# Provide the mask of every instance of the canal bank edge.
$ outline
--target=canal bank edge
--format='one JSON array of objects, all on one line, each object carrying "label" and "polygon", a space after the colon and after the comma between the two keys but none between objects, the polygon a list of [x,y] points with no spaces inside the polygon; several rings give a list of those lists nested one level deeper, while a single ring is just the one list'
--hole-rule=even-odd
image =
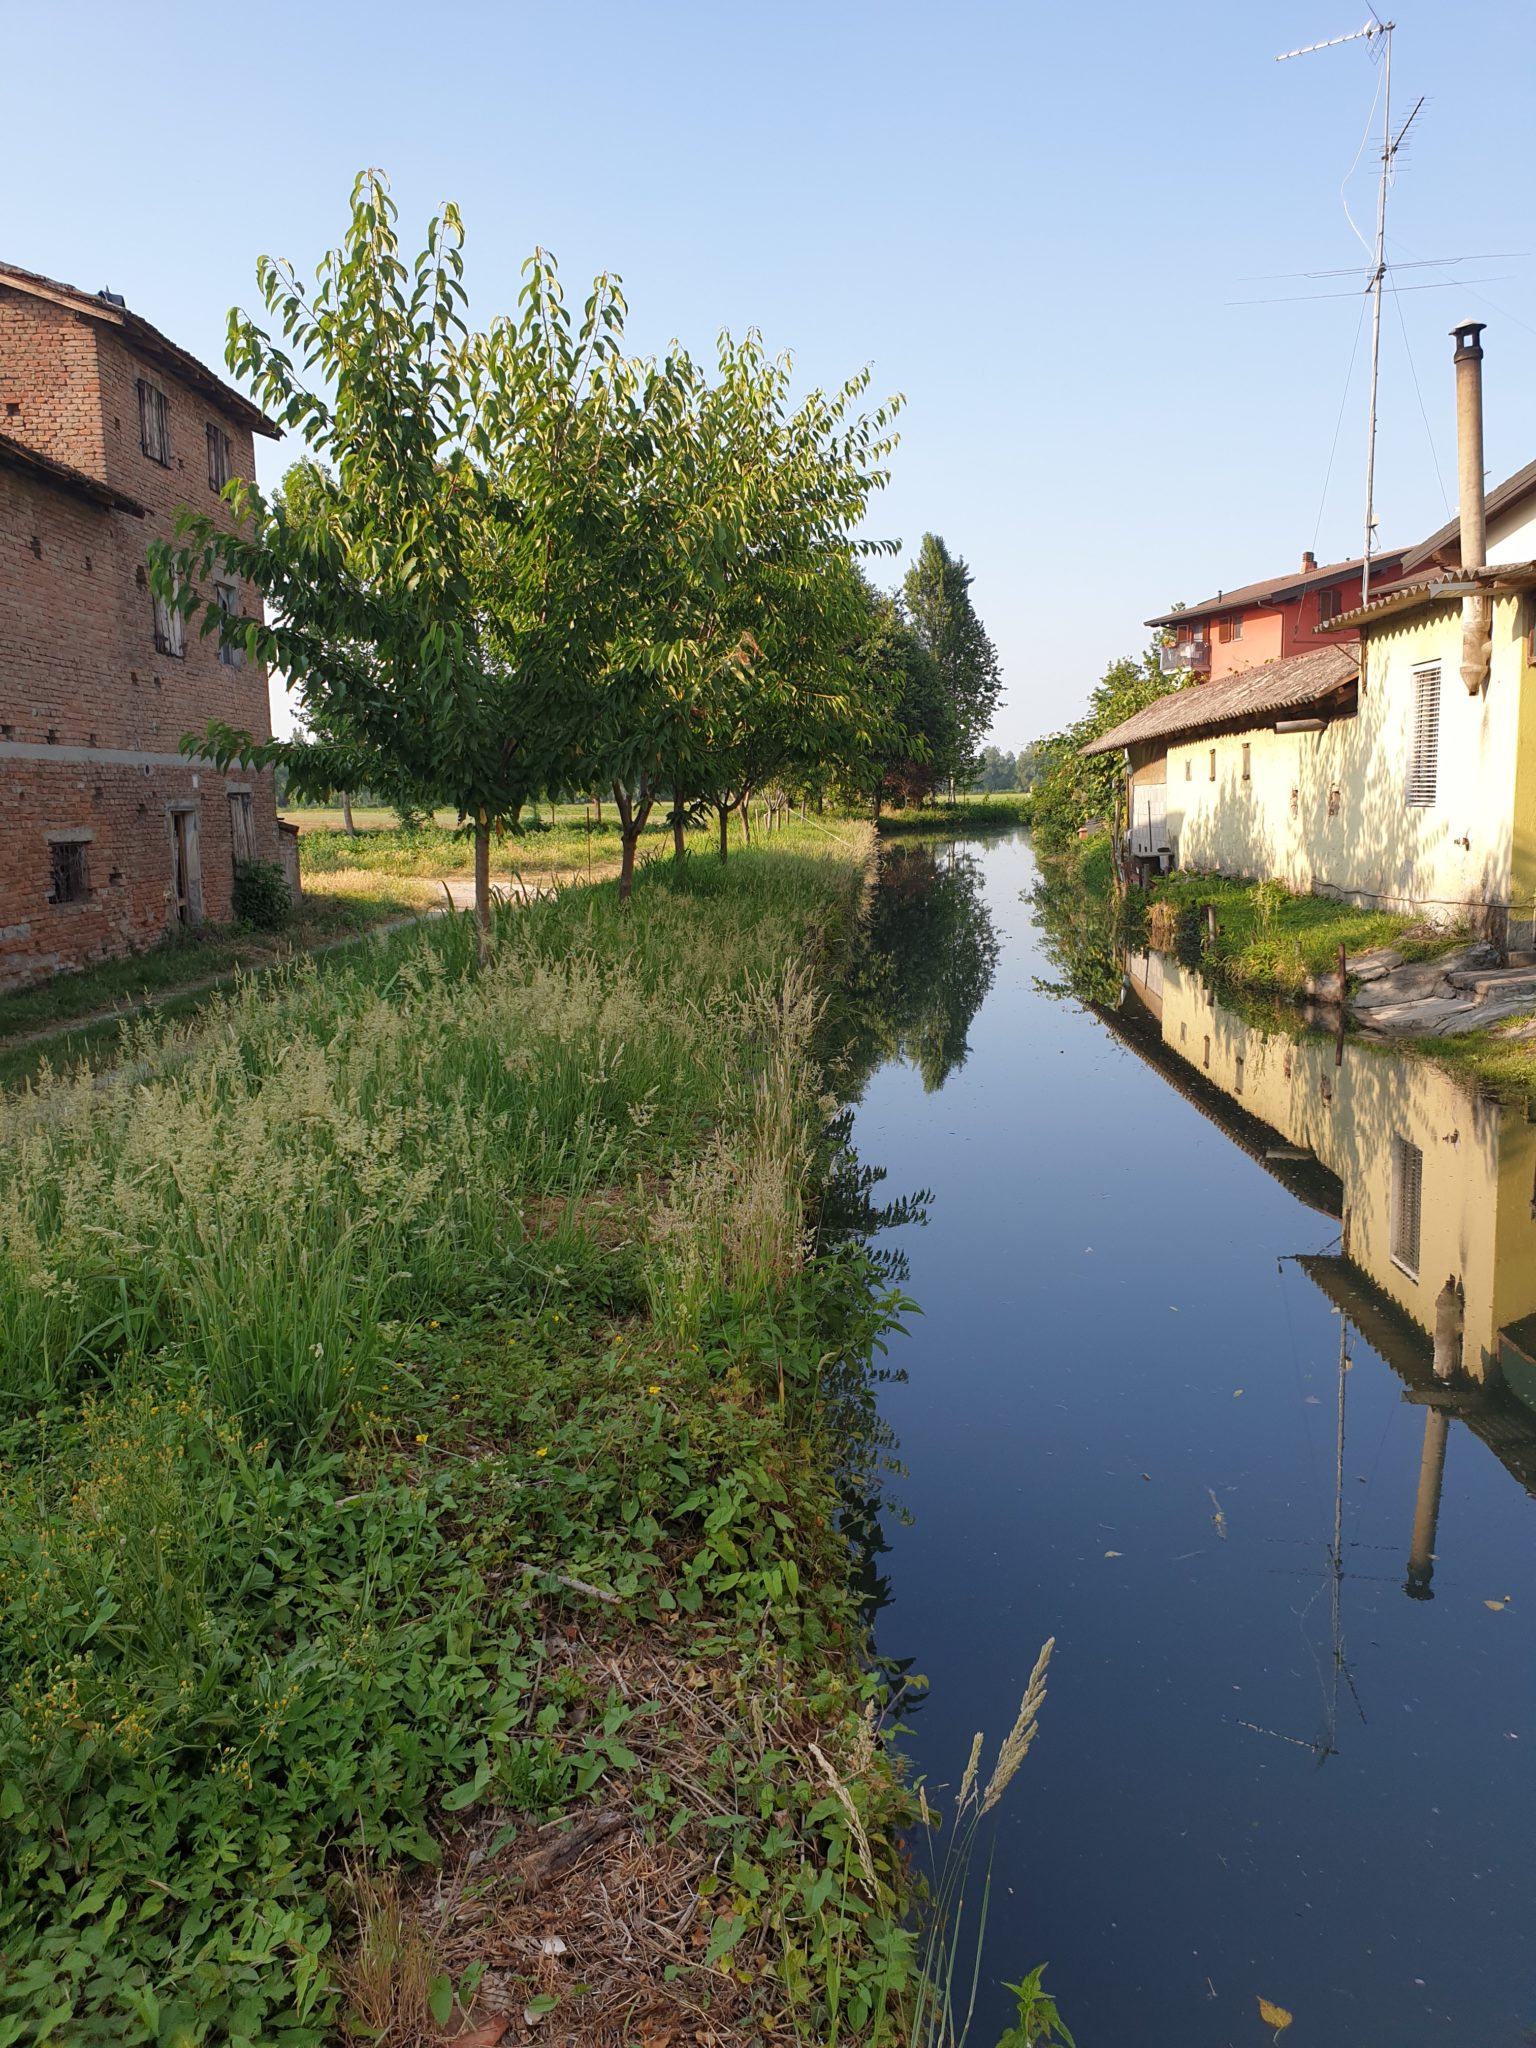
[{"label": "canal bank edge", "polygon": [[[164,1509],[166,1551],[217,1559],[272,1527],[283,1529],[286,1637],[310,1644],[312,1682],[273,1670],[259,1727],[241,1722],[246,1677],[272,1662],[263,1617],[213,1617],[247,1660],[219,1686],[220,1741],[197,1771],[202,1707],[147,1655],[124,1673],[85,1666],[100,1697],[75,1708],[27,1687],[1,1773],[20,1787],[7,1940],[16,1968],[0,2007],[56,1991],[66,2012],[125,2041],[156,2038],[165,2015],[294,2044],[321,2041],[337,2021],[495,2024],[556,2009],[576,2026],[640,2001],[659,2023],[706,2010],[720,2042],[772,2039],[773,2029],[898,2041],[916,1989],[901,1833],[912,1812],[877,1726],[883,1694],[851,1588],[838,1482],[847,1455],[821,1394],[829,1354],[859,1363],[885,1322],[872,1268],[849,1248],[757,1272],[750,1202],[774,1156],[797,1160],[799,1216],[814,1197],[822,1076],[810,1049],[815,1010],[868,889],[871,835],[860,827],[814,849],[821,877],[776,889],[810,854],[795,836],[720,873],[654,877],[635,914],[688,939],[707,950],[739,942],[747,979],[713,1006],[741,1026],[730,1097],[717,1106],[710,1173],[683,1154],[639,1191],[647,1219],[636,1233],[633,1194],[526,1199],[521,1254],[545,1281],[522,1305],[424,1300],[389,1332],[391,1363],[332,1451],[280,1460],[233,1428],[195,1381],[163,1385],[164,1354],[118,1369],[89,1408],[51,1425],[48,1472],[21,1470],[0,1537],[6,1580],[32,1574],[16,1630],[68,1638],[65,1576],[46,1562],[71,1532],[47,1491],[65,1471],[113,1516],[129,1515],[146,1472],[197,1473]],[[227,1853],[190,1923],[123,1823],[137,1799],[219,1833]],[[291,983],[221,1013],[220,1034],[270,1028],[263,1007],[286,1000],[285,1039],[303,1035],[305,991]],[[95,1731],[66,1784],[42,1769],[23,1724],[39,1714],[74,1755],[81,1711]],[[548,950],[580,935],[587,891],[506,928]],[[140,1762],[153,1702],[177,1701],[180,1764]],[[752,963],[750,941],[780,893],[795,904],[782,956]],[[356,1591],[342,1565],[361,1542],[373,1584],[411,1590],[366,1603],[362,1665]],[[39,1916],[22,1871],[49,1872],[69,1917]],[[377,1759],[341,1796],[356,1820],[341,1827],[317,1787]],[[105,1947],[89,1938],[115,1897],[130,1910]],[[191,1087],[184,1059],[144,1092]],[[95,1834],[91,1870],[77,1869],[82,1819]],[[231,1520],[206,1523],[207,1503],[233,1496]],[[322,991],[328,1019],[346,1002],[334,981]]]}]

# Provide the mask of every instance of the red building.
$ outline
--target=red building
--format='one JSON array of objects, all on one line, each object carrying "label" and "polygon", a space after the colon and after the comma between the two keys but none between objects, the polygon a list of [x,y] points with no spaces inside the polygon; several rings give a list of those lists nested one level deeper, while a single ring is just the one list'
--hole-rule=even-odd
[{"label": "red building", "polygon": [[[223,773],[178,753],[180,739],[216,718],[265,738],[270,729],[266,672],[214,635],[204,638],[150,593],[146,543],[171,536],[175,510],[184,503],[218,514],[221,488],[231,476],[254,476],[253,435],[278,433],[254,405],[109,293],[91,294],[0,263],[0,990],[155,943],[174,927],[230,917],[234,868],[243,861],[281,858],[271,773]],[[230,613],[256,616],[257,592],[231,583],[217,590]]]},{"label": "red building", "polygon": [[[1298,572],[1218,593],[1201,603],[1145,621],[1164,633],[1162,664],[1165,673],[1181,672],[1207,681],[1315,650],[1321,645],[1354,642],[1355,632],[1329,633],[1329,622],[1355,609],[1361,603],[1363,561],[1358,559],[1320,566],[1308,550]],[[1371,557],[1371,591],[1401,578],[1402,551]]]}]

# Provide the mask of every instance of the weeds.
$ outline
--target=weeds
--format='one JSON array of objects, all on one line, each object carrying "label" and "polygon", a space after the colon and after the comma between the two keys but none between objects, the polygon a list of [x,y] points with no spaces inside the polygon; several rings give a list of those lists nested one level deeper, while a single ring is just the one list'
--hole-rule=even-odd
[{"label": "weeds", "polygon": [[[538,1845],[612,1813],[604,1883],[683,1888],[656,1927],[654,2010],[751,2039],[773,2013],[806,2040],[895,2040],[914,1984],[894,1842],[905,1804],[875,1734],[836,1514],[845,1402],[898,1306],[857,1251],[811,1257],[805,1221],[822,1112],[811,1046],[820,1000],[806,952],[859,901],[865,841],[786,833],[771,853],[645,875],[631,920],[584,891],[502,913],[486,968],[458,918],[220,996],[197,1021],[129,1034],[114,1082],[50,1077],[0,1110],[0,1386],[6,1398],[0,1514],[0,1949],[0,2041],[319,2043],[342,2022],[419,2030],[456,2001],[491,1996],[600,2028],[635,2005],[634,1965],[618,1932],[579,1979],[540,1947],[544,1895],[522,1883]],[[473,1890],[475,1915],[447,1927],[426,1903],[450,1883]],[[548,1894],[574,1926],[592,1887]]]}]

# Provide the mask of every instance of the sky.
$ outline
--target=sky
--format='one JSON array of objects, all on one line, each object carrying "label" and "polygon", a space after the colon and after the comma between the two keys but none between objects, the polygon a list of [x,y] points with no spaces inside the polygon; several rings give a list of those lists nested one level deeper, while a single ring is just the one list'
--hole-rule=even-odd
[{"label": "sky", "polygon": [[[32,89],[9,94],[0,134],[0,257],[91,290],[106,288],[217,368],[230,304],[255,305],[254,266],[264,252],[311,269],[342,233],[352,177],[367,164],[390,175],[409,254],[443,198],[461,205],[474,317],[512,309],[522,260],[537,243],[554,251],[573,297],[600,268],[622,274],[637,351],[756,325],[809,387],[871,364],[877,391],[904,394],[901,445],[867,531],[900,540],[906,560],[929,529],[965,558],[1006,679],[993,738],[1010,750],[1073,719],[1108,662],[1147,645],[1146,616],[1293,566],[1361,551],[1369,326],[1361,290],[1367,255],[1345,215],[1373,234],[1382,75],[1379,38],[1277,64],[1278,52],[1362,26],[1366,0],[1100,0],[1096,6],[785,0],[771,8],[680,0],[263,4],[73,2],[7,13],[6,72]],[[1530,214],[1530,0],[1403,0],[1396,13],[1391,104],[1401,117],[1424,95],[1392,183],[1387,251],[1398,267],[1383,312],[1377,504],[1380,544],[1417,540],[1454,509],[1452,321],[1484,318],[1488,473],[1496,481],[1536,455],[1536,266]],[[296,450],[266,446],[261,481],[274,483]]]}]

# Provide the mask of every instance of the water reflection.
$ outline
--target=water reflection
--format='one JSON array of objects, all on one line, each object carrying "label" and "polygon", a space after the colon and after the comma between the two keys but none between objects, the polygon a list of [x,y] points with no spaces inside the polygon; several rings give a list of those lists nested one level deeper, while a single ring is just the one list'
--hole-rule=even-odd
[{"label": "water reflection", "polygon": [[1477,1094],[1427,1060],[1334,1036],[1285,1030],[1246,1018],[1223,1004],[1198,970],[1154,952],[1128,955],[1118,1004],[1091,1006],[1110,1030],[1296,1195],[1339,1221],[1337,1249],[1295,1260],[1427,1410],[1406,1582],[1410,1596],[1430,1598],[1449,1419],[1457,1414],[1529,1489],[1536,1492],[1536,1125],[1526,1111]]},{"label": "water reflection", "polygon": [[[1079,2041],[1225,2048],[1254,2034],[1259,1994],[1296,2012],[1296,2038],[1329,2044],[1519,2041],[1536,2011],[1527,1932],[1536,1901],[1525,1820],[1536,1794],[1528,1631],[1536,1600],[1529,1494],[1536,1491],[1536,1419],[1509,1391],[1536,1396],[1536,1158],[1522,1113],[1476,1102],[1432,1067],[1218,1003],[1190,968],[1137,951],[1106,906],[1036,879],[1026,844],[926,855],[928,877],[964,876],[970,901],[958,923],[986,939],[952,978],[921,890],[875,903],[870,928],[901,966],[859,965],[867,1003],[850,1069],[859,1149],[890,1166],[890,1187],[931,1187],[922,1222],[898,1211],[876,1242],[906,1259],[923,1313],[893,1348],[878,1399],[908,1467],[869,1561],[883,1655],[909,1657],[933,1684],[907,1741],[915,1769],[952,1781],[978,1728],[1006,1728],[1039,1641],[1059,1641],[1042,1739],[999,1822],[975,2039],[994,2040],[1011,2008],[998,1983],[1045,1958]],[[863,1226],[878,1228],[885,1190],[866,1176],[849,1196]],[[944,988],[984,993],[945,1009]]]},{"label": "water reflection", "polygon": [[885,1062],[899,1058],[918,1068],[926,1091],[937,1091],[966,1060],[970,1025],[993,982],[1000,943],[981,888],[982,866],[976,853],[959,843],[895,843],[882,847],[877,885],[842,997],[841,1033],[845,1050],[848,1095],[856,1097],[870,1074]]}]

